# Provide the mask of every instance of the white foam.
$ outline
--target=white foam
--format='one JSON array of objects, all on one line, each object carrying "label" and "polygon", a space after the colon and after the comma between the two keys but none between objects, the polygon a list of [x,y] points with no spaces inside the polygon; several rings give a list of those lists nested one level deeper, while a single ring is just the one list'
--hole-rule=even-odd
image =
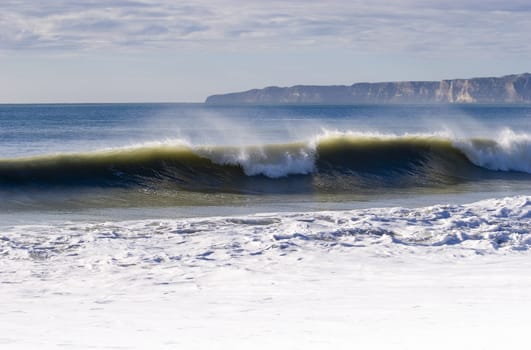
[{"label": "white foam", "polygon": [[480,142],[477,140],[463,139],[454,141],[454,145],[463,151],[474,164],[493,170],[510,171],[519,171],[531,173],[531,135],[521,133],[517,133],[509,129],[506,129],[501,132],[492,140]]},{"label": "white foam", "polygon": [[178,256],[191,262],[197,260],[203,252],[213,250],[218,252],[210,258],[225,260],[221,257],[250,256],[257,252],[270,254],[286,245],[302,253],[333,244],[354,245],[379,250],[374,244],[382,244],[389,249],[397,244],[415,247],[444,247],[473,249],[491,253],[501,250],[527,250],[531,245],[531,196],[518,196],[499,199],[490,199],[467,205],[439,205],[415,209],[401,208],[379,208],[333,212],[262,214],[243,217],[219,217],[195,219],[160,220],[109,222],[97,224],[80,223],[32,226],[12,226],[3,230],[0,246],[4,259],[8,259],[15,269],[20,260],[47,260],[52,270],[71,269],[79,260],[94,266],[123,264],[122,254],[129,263],[144,265],[157,258],[161,252],[168,256]]},{"label": "white foam", "polygon": [[264,175],[271,178],[278,178],[287,176],[293,174],[308,174],[314,171],[315,167],[315,146],[310,143],[281,149],[270,147],[251,147],[229,148],[223,149],[222,153],[215,149],[202,148],[195,151],[199,154],[207,157],[215,163],[225,165],[240,165],[247,176]]},{"label": "white foam", "polygon": [[[121,347],[133,349],[157,348],[312,348],[324,344],[339,349],[349,349],[355,343],[365,348],[443,349],[479,346],[488,349],[525,347],[527,320],[531,311],[529,278],[531,243],[531,195],[481,201],[466,205],[438,205],[421,208],[380,208],[331,212],[260,214],[238,217],[219,217],[89,223],[70,222],[2,227],[0,231],[0,297],[2,308],[0,344],[7,348],[71,349]],[[479,337],[473,329],[481,329],[484,333],[511,336]]]}]

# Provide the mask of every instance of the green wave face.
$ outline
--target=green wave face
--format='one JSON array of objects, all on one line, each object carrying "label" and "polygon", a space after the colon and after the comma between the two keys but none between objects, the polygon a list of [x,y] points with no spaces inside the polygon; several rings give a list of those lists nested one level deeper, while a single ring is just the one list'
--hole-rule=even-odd
[{"label": "green wave face", "polygon": [[[463,151],[455,146],[453,140],[431,137],[361,137],[344,135],[322,138],[314,142],[267,145],[241,148],[233,147],[200,147],[166,146],[132,148],[88,153],[49,155],[38,157],[0,160],[0,188],[29,188],[34,189],[59,188],[111,188],[198,192],[259,194],[264,193],[306,193],[351,192],[390,187],[401,188],[420,186],[445,186],[463,182],[508,177],[529,179],[530,174],[494,171],[475,165]],[[496,146],[493,142],[473,140],[473,144],[488,149]]]}]

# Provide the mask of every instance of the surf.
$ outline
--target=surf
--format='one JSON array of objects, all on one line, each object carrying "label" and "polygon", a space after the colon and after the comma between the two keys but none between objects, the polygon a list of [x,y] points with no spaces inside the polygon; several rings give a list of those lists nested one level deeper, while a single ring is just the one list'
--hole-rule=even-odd
[{"label": "surf", "polygon": [[99,151],[48,155],[0,160],[0,186],[7,187],[27,186],[35,188],[50,186],[63,187],[112,187],[129,188],[136,187],[157,188],[161,187],[192,191],[260,192],[275,191],[275,185],[285,184],[277,190],[282,191],[286,183],[295,184],[307,183],[311,190],[322,188],[344,190],[360,189],[366,186],[395,186],[442,185],[465,181],[478,181],[485,179],[520,176],[528,179],[531,172],[531,138],[527,135],[506,135],[501,139],[453,139],[436,135],[379,135],[343,133],[334,133],[317,136],[309,141],[236,147],[228,146],[195,146],[182,143],[138,146]]}]

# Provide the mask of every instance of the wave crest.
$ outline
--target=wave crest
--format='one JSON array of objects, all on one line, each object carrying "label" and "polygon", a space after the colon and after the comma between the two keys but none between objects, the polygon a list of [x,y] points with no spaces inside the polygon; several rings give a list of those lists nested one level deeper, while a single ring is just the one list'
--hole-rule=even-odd
[{"label": "wave crest", "polygon": [[47,186],[150,187],[194,191],[249,192],[253,193],[267,191],[280,192],[291,191],[304,192],[328,190],[353,192],[370,188],[429,186],[444,186],[461,182],[508,177],[515,178],[515,172],[520,172],[520,177],[528,181],[531,173],[531,136],[506,131],[497,139],[455,139],[438,135],[388,135],[341,133],[328,133],[306,142],[240,147],[216,147],[194,146],[183,143],[165,143],[86,153],[51,155],[38,157],[0,160],[0,188],[24,185]]},{"label": "wave crest", "polygon": [[305,175],[315,172],[315,167],[316,149],[314,145],[303,143],[294,143],[296,144],[276,145],[272,145],[257,147],[227,148],[222,149],[216,148],[200,148],[196,149],[197,154],[205,157],[217,164],[239,166],[243,169],[245,175],[250,176],[263,175],[270,178],[278,178],[290,175]]},{"label": "wave crest", "polygon": [[502,131],[496,139],[481,139],[457,140],[453,142],[456,147],[464,152],[470,161],[477,165],[491,170],[504,171],[517,171],[531,173],[531,135],[514,133],[510,128]]}]

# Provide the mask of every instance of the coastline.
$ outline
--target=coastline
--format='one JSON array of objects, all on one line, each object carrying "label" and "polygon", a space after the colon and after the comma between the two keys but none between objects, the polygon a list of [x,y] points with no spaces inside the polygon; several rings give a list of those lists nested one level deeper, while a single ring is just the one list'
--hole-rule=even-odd
[{"label": "coastline", "polygon": [[[428,345],[437,349],[467,345],[491,349],[504,345],[521,343],[531,303],[528,297],[531,287],[527,274],[531,265],[529,258],[531,196],[517,196],[482,201],[464,205],[439,205],[414,209],[390,208],[306,213],[261,214],[231,217],[113,222],[95,224],[65,223],[58,225],[13,226],[2,236],[2,251],[11,258],[2,260],[2,300],[6,301],[0,325],[5,332],[0,341],[11,348],[37,347],[44,348],[120,347],[128,349],[221,346],[235,348],[280,346],[294,348],[333,346],[347,349],[354,344],[370,348],[393,345],[397,348],[420,349]],[[433,344],[433,337],[441,337],[441,341]],[[497,337],[483,336],[496,331]]]}]

